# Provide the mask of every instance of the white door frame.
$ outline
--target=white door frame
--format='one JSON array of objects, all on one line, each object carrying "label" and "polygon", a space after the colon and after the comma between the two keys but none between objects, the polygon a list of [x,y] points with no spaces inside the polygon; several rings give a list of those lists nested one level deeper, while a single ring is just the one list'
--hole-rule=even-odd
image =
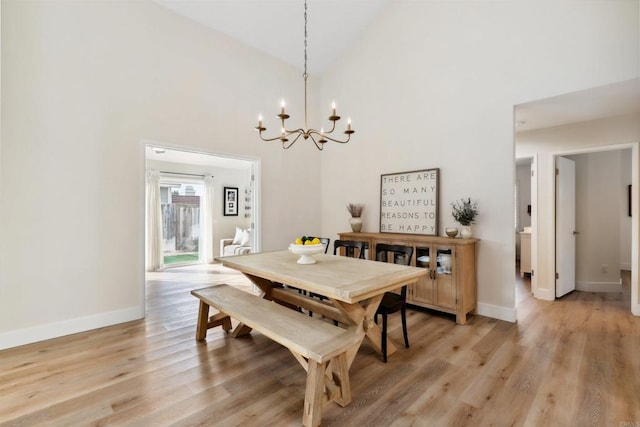
[{"label": "white door frame", "polygon": [[538,155],[536,152],[535,154],[518,157],[514,160],[530,159],[531,161],[530,167],[531,171],[530,191],[531,203],[531,261],[531,269],[532,273],[530,277],[531,291],[534,296],[538,286],[538,275],[536,275],[538,258],[537,248],[538,246],[538,237],[537,233],[538,227]]},{"label": "white door frame", "polygon": [[[635,316],[640,316],[640,284],[638,278],[638,271],[640,263],[640,189],[640,185],[632,185],[632,212],[631,265],[631,311]],[[631,166],[631,179],[632,183],[640,183],[640,142],[634,142],[632,143],[620,144],[592,147],[552,153],[553,161],[554,166],[557,157],[578,154],[631,149],[632,153]],[[555,230],[555,225],[556,193],[554,184],[552,193],[548,201],[553,208],[551,210],[554,214],[550,218],[553,230]],[[541,255],[547,258],[547,265],[551,266],[555,264],[556,253],[554,244],[550,245],[548,253]],[[545,277],[541,279],[546,282],[554,284],[553,294],[555,295],[555,269],[549,269]],[[555,167],[554,167],[548,179],[555,181]]]},{"label": "white door frame", "polygon": [[139,238],[142,263],[140,283],[140,303],[139,308],[143,318],[146,314],[145,259],[145,226],[146,222],[145,213],[146,157],[146,146],[150,145],[156,147],[172,150],[189,152],[209,156],[248,161],[252,164],[251,172],[253,176],[252,207],[253,216],[252,220],[253,230],[252,236],[253,238],[252,247],[255,248],[255,252],[261,252],[261,208],[260,204],[261,180],[261,165],[260,158],[256,157],[231,154],[208,151],[198,148],[180,145],[173,145],[162,142],[142,139],[139,144],[140,162],[140,197],[141,201],[140,206],[140,234]]}]

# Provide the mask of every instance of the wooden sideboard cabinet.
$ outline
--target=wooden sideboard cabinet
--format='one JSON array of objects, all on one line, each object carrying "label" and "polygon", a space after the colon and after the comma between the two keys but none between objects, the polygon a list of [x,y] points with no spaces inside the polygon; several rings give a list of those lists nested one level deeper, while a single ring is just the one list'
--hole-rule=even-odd
[{"label": "wooden sideboard cabinet", "polygon": [[407,302],[412,305],[455,314],[457,324],[466,324],[468,312],[474,314],[477,306],[476,250],[478,239],[465,239],[430,236],[383,233],[366,233],[344,232],[339,234],[340,240],[351,240],[367,242],[369,246],[368,259],[375,260],[375,245],[379,243],[407,245],[414,247],[414,254],[411,265],[428,269],[428,275],[422,278],[415,284],[409,287],[407,295]]}]

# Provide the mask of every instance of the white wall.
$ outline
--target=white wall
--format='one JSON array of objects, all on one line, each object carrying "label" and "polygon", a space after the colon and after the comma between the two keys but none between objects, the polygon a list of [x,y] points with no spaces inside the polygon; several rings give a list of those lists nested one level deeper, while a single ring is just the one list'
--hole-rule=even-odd
[{"label": "white wall", "polygon": [[336,97],[345,112],[350,112],[356,132],[353,142],[343,149],[325,151],[322,164],[323,196],[323,234],[332,235],[348,228],[345,203],[357,199],[366,203],[364,230],[378,231],[379,211],[379,180],[381,174],[437,167],[441,168],[440,229],[452,224],[449,202],[467,195],[478,201],[480,212],[474,233],[481,239],[478,254],[478,293],[480,313],[515,320],[514,277],[513,187],[514,181],[513,106],[523,102],[634,78],[639,75],[638,1],[586,2],[533,2],[431,2],[395,1],[389,3],[363,37],[322,81],[322,92],[325,103]]},{"label": "white wall", "polygon": [[[143,317],[144,223],[144,153],[142,140],[162,141],[174,147],[259,158],[262,166],[262,241],[265,251],[286,247],[292,236],[320,228],[319,193],[320,153],[311,146],[298,142],[295,149],[284,151],[276,145],[259,142],[254,129],[259,111],[268,118],[277,112],[280,97],[286,96],[294,120],[302,121],[303,83],[299,71],[148,1],[112,2],[2,1],[2,135],[0,231],[0,348],[7,347]],[[319,81],[310,79],[310,100],[319,100]],[[276,128],[274,119],[264,120],[270,131]],[[317,114],[317,101],[309,106],[311,115]]]},{"label": "white wall", "polygon": [[[517,134],[516,154],[519,158],[538,154],[538,267],[537,271],[539,283],[536,292],[537,297],[547,299],[553,299],[555,294],[553,277],[555,268],[554,251],[555,237],[553,225],[554,211],[553,203],[555,191],[554,170],[555,166],[554,159],[555,154],[568,154],[590,149],[596,149],[619,144],[626,144],[640,141],[640,115],[620,116],[521,133]],[[635,286],[638,286],[636,278]]]},{"label": "white wall", "polygon": [[[631,159],[631,149],[580,154],[565,157],[575,161],[576,179],[576,229],[579,233],[576,237],[576,289],[590,291],[605,291],[620,290],[620,273],[619,268],[621,260],[622,194],[620,187],[623,163],[630,171]],[[630,254],[630,233],[626,252]]]}]

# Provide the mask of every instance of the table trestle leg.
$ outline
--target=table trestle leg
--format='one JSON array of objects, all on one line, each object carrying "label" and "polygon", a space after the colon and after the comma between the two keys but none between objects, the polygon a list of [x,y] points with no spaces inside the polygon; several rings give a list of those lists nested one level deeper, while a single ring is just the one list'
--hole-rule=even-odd
[{"label": "table trestle leg", "polygon": [[322,407],[326,404],[334,401],[344,407],[351,402],[351,391],[346,352],[338,355],[327,362],[320,363],[311,359],[307,359],[298,353],[290,351],[307,372],[303,419],[303,425],[313,427],[320,425],[322,412]]}]

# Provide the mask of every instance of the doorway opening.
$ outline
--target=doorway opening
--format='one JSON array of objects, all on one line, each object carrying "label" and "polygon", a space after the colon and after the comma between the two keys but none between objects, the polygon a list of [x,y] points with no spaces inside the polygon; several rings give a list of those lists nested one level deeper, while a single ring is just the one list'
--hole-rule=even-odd
[{"label": "doorway opening", "polygon": [[[525,103],[514,106],[515,158],[535,157],[533,184],[537,186],[538,195],[532,198],[532,293],[535,298],[552,301],[556,298],[556,204],[556,158],[592,152],[619,150],[629,150],[626,159],[631,162],[629,182],[620,182],[616,191],[629,193],[628,184],[638,182],[640,174],[640,146],[637,125],[640,114],[640,99],[637,95],[639,78]],[[634,216],[624,219],[630,223],[626,236],[630,243],[630,260],[619,262],[628,266],[630,274],[623,274],[623,282],[628,276],[631,290],[630,311],[635,315],[640,315],[640,284],[638,280],[640,229],[637,198],[640,194],[633,185],[630,204],[623,198],[625,205],[629,204]],[[612,262],[598,260],[595,265],[600,273],[615,271],[619,267]],[[576,285],[598,285],[601,280],[576,277]],[[578,207],[579,216],[589,209]],[[604,174],[615,169],[600,168]],[[599,185],[600,181],[595,180],[591,184]],[[621,141],[616,145],[610,141]],[[578,238],[585,237],[578,233]]]},{"label": "doorway opening", "polygon": [[628,213],[627,185],[631,182],[632,168],[632,148],[616,147],[599,147],[595,149],[580,150],[555,156],[556,171],[555,220],[555,269],[556,273],[555,296],[559,298],[575,290],[589,292],[623,292],[623,276],[630,276],[632,252],[632,221]]},{"label": "doorway opening", "polygon": [[516,307],[533,292],[533,266],[532,258],[534,251],[532,251],[532,233],[536,195],[535,182],[533,178],[534,174],[535,158],[531,157],[516,158],[516,167],[514,191],[515,212],[514,221],[516,252]]},{"label": "doorway opening", "polygon": [[[188,265],[213,263],[215,258],[220,255],[221,241],[233,237],[237,229],[249,230],[250,238],[246,245],[252,253],[260,250],[260,240],[258,195],[259,189],[259,161],[255,159],[231,156],[173,147],[144,140],[146,180],[145,185],[145,271],[156,271]],[[234,203],[231,216],[225,206],[226,201],[224,191],[231,187],[240,195]]]}]

